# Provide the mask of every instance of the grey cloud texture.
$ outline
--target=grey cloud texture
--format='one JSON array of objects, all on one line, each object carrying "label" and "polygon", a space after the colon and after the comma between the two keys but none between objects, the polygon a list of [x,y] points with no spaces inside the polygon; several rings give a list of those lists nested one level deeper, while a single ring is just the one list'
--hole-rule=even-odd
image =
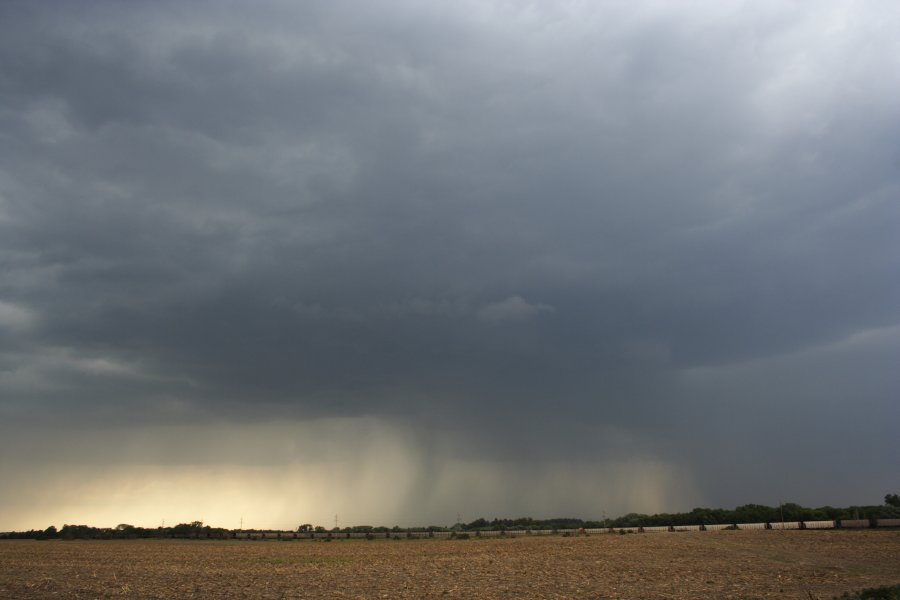
[{"label": "grey cloud texture", "polygon": [[501,301],[488,304],[480,308],[477,312],[478,318],[489,322],[512,321],[518,321],[527,320],[535,317],[542,312],[553,312],[553,307],[539,303],[529,303],[520,296],[515,295],[507,298]]},{"label": "grey cloud texture", "polygon": [[[889,432],[863,424],[896,422],[900,251],[900,146],[898,8],[890,3],[645,3],[412,3],[385,1],[362,6],[346,2],[123,5],[98,1],[52,7],[10,1],[0,8],[0,395],[2,466],[8,474],[53,467],[54,457],[22,451],[19,435],[45,435],[64,422],[78,439],[96,425],[128,431],[193,423],[200,455],[214,428],[289,423],[315,438],[308,424],[330,419],[370,420],[387,433],[404,426],[418,432],[399,452],[430,456],[420,472],[483,464],[521,495],[527,466],[553,464],[573,482],[590,469],[619,469],[635,460],[692,483],[653,487],[659,509],[786,499],[809,503],[874,502],[893,486],[900,456]],[[418,487],[385,504],[384,519],[411,522],[432,515]],[[586,487],[572,500],[543,498],[533,512],[590,511]],[[847,485],[844,447],[862,444],[868,454]],[[85,467],[103,473],[105,454],[83,451]],[[512,496],[496,496],[497,515],[517,509]],[[633,510],[624,491],[605,511]],[[290,461],[275,452],[263,467],[276,471]],[[465,505],[465,492],[448,492],[450,504]]]}]

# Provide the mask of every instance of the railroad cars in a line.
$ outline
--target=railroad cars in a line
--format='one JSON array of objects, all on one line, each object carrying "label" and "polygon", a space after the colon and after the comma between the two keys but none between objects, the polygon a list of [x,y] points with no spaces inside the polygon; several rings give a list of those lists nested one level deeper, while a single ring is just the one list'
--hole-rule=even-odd
[{"label": "railroad cars in a line", "polygon": [[546,530],[542,529],[495,531],[486,530],[472,531],[400,531],[358,532],[332,532],[234,531],[222,535],[222,539],[271,539],[275,540],[298,539],[410,539],[433,538],[447,539],[461,535],[483,538],[532,536],[537,535],[556,535],[569,536],[606,533],[651,533],[737,530],[799,530],[900,528],[900,518],[880,518],[876,519],[850,519],[721,524],[658,526],[639,526]]}]

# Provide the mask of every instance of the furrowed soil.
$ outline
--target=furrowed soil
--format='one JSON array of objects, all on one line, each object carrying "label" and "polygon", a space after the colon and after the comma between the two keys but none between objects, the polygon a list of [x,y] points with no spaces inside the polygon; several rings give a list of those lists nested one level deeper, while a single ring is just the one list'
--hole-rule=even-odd
[{"label": "furrowed soil", "polygon": [[621,535],[597,534],[585,537],[527,537],[507,539],[432,540],[238,541],[169,540],[127,541],[0,541],[0,598],[457,598],[601,598],[605,599],[760,598],[830,599],[844,591],[900,583],[900,531],[723,531]]}]

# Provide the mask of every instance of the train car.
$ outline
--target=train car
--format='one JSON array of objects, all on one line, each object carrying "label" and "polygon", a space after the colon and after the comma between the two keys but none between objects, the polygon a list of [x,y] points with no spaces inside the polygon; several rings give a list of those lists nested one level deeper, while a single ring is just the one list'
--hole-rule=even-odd
[{"label": "train car", "polygon": [[876,519],[875,524],[876,527],[900,527],[900,519],[896,518],[882,518],[880,519]]},{"label": "train car", "polygon": [[768,529],[767,523],[739,523],[735,525],[739,528],[737,529],[746,530],[755,530]]},{"label": "train car", "polygon": [[644,533],[659,533],[668,532],[671,530],[669,526],[650,526],[642,528]]},{"label": "train car", "polygon": [[735,526],[731,524],[707,524],[703,526],[704,530],[709,531],[717,531],[724,530]]},{"label": "train car", "polygon": [[831,529],[835,528],[836,524],[834,520],[822,520],[818,521],[803,521],[803,529]]},{"label": "train car", "polygon": [[841,519],[839,522],[840,528],[847,529],[856,529],[869,528],[871,524],[868,519]]},{"label": "train car", "polygon": [[701,531],[701,525],[678,525],[672,527],[672,531],[678,532]]},{"label": "train car", "polygon": [[770,523],[770,529],[777,530],[795,530],[801,528],[801,522],[798,521],[794,522],[783,522],[779,521]]}]

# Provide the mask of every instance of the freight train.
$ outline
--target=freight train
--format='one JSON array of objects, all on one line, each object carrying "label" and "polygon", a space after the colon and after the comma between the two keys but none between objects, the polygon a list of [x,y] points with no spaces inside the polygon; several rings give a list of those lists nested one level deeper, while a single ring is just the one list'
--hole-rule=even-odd
[{"label": "freight train", "polygon": [[379,539],[391,538],[400,539],[475,537],[477,538],[552,535],[570,536],[609,533],[627,534],[737,530],[806,530],[839,529],[851,530],[866,529],[900,528],[900,519],[891,518],[887,519],[853,519],[777,522],[689,525],[615,527],[605,528],[511,530],[501,531],[424,531],[332,532],[236,531],[229,532],[232,539],[273,539],[277,540],[300,539]]}]

